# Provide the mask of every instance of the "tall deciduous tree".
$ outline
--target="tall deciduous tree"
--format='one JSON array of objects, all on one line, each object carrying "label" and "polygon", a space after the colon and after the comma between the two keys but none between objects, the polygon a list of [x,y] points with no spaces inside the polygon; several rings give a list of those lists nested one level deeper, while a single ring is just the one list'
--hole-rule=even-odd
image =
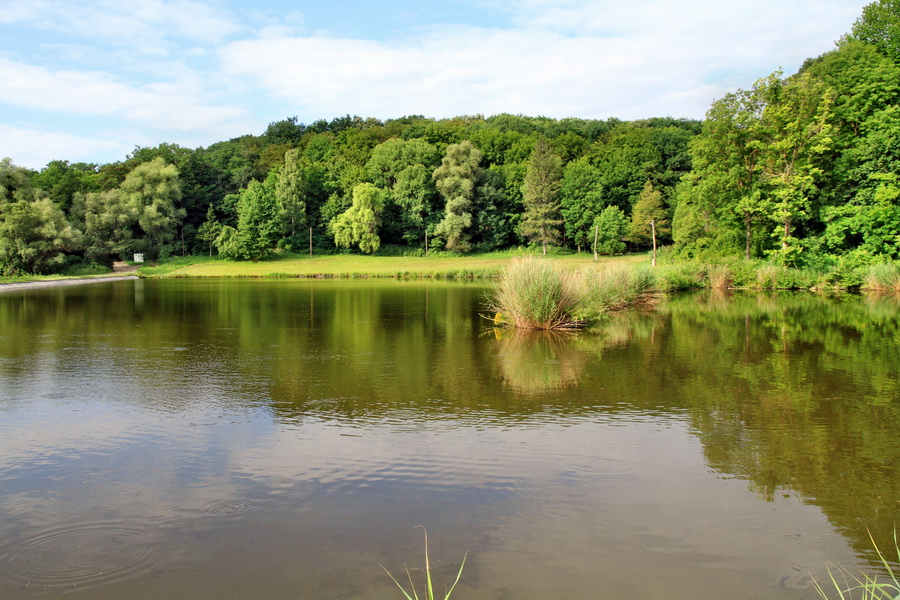
[{"label": "tall deciduous tree", "polygon": [[547,254],[547,244],[558,245],[562,238],[562,220],[559,213],[559,196],[561,187],[562,173],[561,159],[554,153],[546,140],[542,139],[536,143],[529,161],[524,184],[522,190],[525,208],[521,224],[523,236],[531,242],[541,244],[543,254]]},{"label": "tall deciduous tree", "polygon": [[603,198],[602,173],[585,159],[580,159],[569,163],[564,170],[561,184],[560,205],[560,211],[563,216],[567,239],[575,243],[579,249],[590,246],[593,241],[593,227],[595,219],[603,208]]},{"label": "tall deciduous tree", "polygon": [[900,64],[900,0],[878,0],[864,7],[862,15],[853,25],[851,37],[875,46],[883,53],[896,62]]},{"label": "tall deciduous tree", "polygon": [[618,254],[624,252],[626,245],[622,240],[629,228],[629,223],[624,213],[617,206],[608,206],[596,217],[594,225],[596,229],[596,252],[606,254]]},{"label": "tall deciduous tree", "polygon": [[766,102],[762,117],[764,130],[763,151],[765,175],[771,190],[771,218],[779,224],[780,248],[777,252],[783,262],[793,262],[799,249],[795,243],[792,229],[797,222],[808,217],[811,203],[810,198],[816,187],[816,178],[823,173],[817,158],[831,147],[833,127],[829,120],[834,93],[806,72],[788,80],[772,79],[766,90]]},{"label": "tall deciduous tree", "polygon": [[130,203],[123,201],[122,193],[117,189],[100,192],[94,192],[75,196],[74,204],[84,216],[85,254],[91,260],[106,262],[114,258],[124,258],[132,248],[133,240],[133,229],[138,217],[137,207]]},{"label": "tall deciduous tree", "polygon": [[745,258],[750,259],[754,225],[766,214],[767,200],[761,193],[763,170],[762,114],[765,104],[765,91],[778,75],[774,75],[768,79],[760,80],[749,90],[740,90],[714,102],[706,116],[701,134],[692,140],[690,147],[694,171],[694,187],[685,189],[690,192],[690,201],[708,214],[728,223],[736,215],[743,225]]},{"label": "tall deciduous tree", "polygon": [[[662,200],[662,194],[654,188],[651,182],[647,181],[634,207],[628,237],[633,242],[642,246],[646,246],[652,243],[652,231],[654,227],[657,236],[664,237],[670,233],[669,223],[666,210]],[[653,227],[650,226],[653,220]]]},{"label": "tall deciduous tree", "polygon": [[353,188],[353,205],[333,221],[331,226],[336,245],[340,247],[349,248],[356,245],[365,253],[374,253],[380,246],[380,238],[378,232],[378,228],[380,224],[380,215],[385,205],[385,196],[384,192],[371,183],[361,183]]},{"label": "tall deciduous tree", "polygon": [[181,189],[178,171],[174,165],[167,165],[162,157],[158,157],[134,168],[125,178],[120,187],[123,201],[131,205],[131,209],[136,212],[138,224],[145,235],[144,249],[153,256],[160,256],[170,253],[177,229],[184,217],[184,210],[177,208],[181,195]]},{"label": "tall deciduous tree", "polygon": [[465,252],[471,250],[471,233],[469,229],[473,222],[473,202],[477,186],[483,175],[480,165],[482,153],[469,141],[449,145],[440,166],[435,169],[432,177],[439,192],[445,201],[445,216],[435,229],[435,234],[443,238],[447,249],[460,252]]},{"label": "tall deciduous tree", "polygon": [[220,233],[220,252],[229,257],[250,260],[264,258],[273,251],[282,232],[283,222],[283,213],[275,195],[274,184],[270,179],[265,182],[251,181],[249,185],[241,191],[237,206],[238,220],[236,231],[229,227],[223,228]]},{"label": "tall deciduous tree", "polygon": [[82,238],[81,232],[74,228],[67,220],[62,210],[47,197],[36,193],[31,199],[21,198],[17,201],[0,203],[0,271],[4,274],[42,274],[54,272],[67,263],[66,254],[80,249]]}]

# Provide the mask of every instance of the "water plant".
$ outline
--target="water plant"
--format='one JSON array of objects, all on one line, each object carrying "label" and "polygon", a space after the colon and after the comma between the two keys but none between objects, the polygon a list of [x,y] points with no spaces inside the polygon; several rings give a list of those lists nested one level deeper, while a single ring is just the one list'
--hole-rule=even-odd
[{"label": "water plant", "polygon": [[869,290],[881,292],[889,291],[900,292],[900,267],[895,263],[880,264],[872,265],[864,277],[864,287]]},{"label": "water plant", "polygon": [[488,305],[497,315],[495,321],[526,329],[558,329],[575,327],[579,325],[573,314],[583,299],[583,293],[572,273],[559,270],[552,261],[528,256],[513,259],[508,267],[500,276]]},{"label": "water plant", "polygon": [[[426,596],[423,596],[423,600],[434,600],[436,597],[434,593],[428,551],[427,531],[424,526],[419,525],[423,530],[425,538],[425,572]],[[420,600],[414,584],[412,578],[409,568],[405,566],[405,570],[410,583],[410,589],[409,593],[390,572],[387,568],[381,565],[384,570],[391,578],[401,591],[407,600]],[[449,600],[454,589],[460,579],[464,567],[468,552],[465,552],[464,556],[455,580],[443,597],[443,600]]]},{"label": "water plant", "polygon": [[[900,572],[895,569],[878,547],[870,530],[869,535],[876,553],[887,573],[887,581],[878,579],[877,575],[866,573],[855,574],[842,567],[829,565],[828,569],[829,577],[839,600],[851,600],[855,598],[862,600],[900,600]],[[823,600],[829,600],[831,596],[814,580],[815,588]],[[900,563],[900,546],[895,529],[894,536],[894,543],[897,554],[897,562]]]}]

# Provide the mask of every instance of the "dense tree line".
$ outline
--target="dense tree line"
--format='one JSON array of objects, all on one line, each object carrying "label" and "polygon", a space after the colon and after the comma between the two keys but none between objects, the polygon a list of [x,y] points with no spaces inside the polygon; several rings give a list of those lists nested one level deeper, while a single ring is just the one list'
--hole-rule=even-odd
[{"label": "dense tree line", "polygon": [[779,71],[755,83],[750,89],[740,90],[716,101],[707,113],[702,132],[689,143],[693,171],[683,179],[672,201],[675,249],[683,256],[715,256],[741,253],[746,258],[767,257],[782,263],[826,268],[900,258],[900,32],[900,0],[880,0],[864,8],[863,14],[833,51],[807,61],[797,73],[785,78]]},{"label": "dense tree line", "polygon": [[[393,251],[422,252],[427,248],[459,252],[484,251],[526,244],[587,249],[597,219],[606,207],[614,206],[627,216],[647,183],[670,197],[679,178],[689,171],[688,141],[701,131],[700,122],[668,118],[629,122],[496,115],[437,120],[416,116],[387,121],[346,117],[305,125],[292,118],[271,124],[262,135],[241,137],[194,150],[169,144],[137,149],[122,162],[100,165],[54,161],[37,173],[14,165],[8,158],[0,164],[0,225],[4,229],[0,260],[6,273],[48,272],[77,260],[104,263],[140,252],[151,258],[188,254],[215,254],[234,259],[261,259],[279,252],[306,252],[311,242],[317,253],[349,248],[369,254],[389,245]],[[660,219],[668,208],[659,203]],[[22,226],[27,214],[32,229]]]},{"label": "dense tree line", "polygon": [[551,246],[614,253],[651,244],[651,220],[660,244],[672,242],[676,257],[713,257],[735,255],[806,264],[900,259],[900,0],[880,0],[869,6],[835,50],[805,63],[799,72],[786,78],[779,72],[714,102],[703,122],[664,117],[630,122],[500,115],[433,119],[416,115],[385,121],[348,116],[303,125],[295,117],[272,123],[261,135],[248,135],[194,150],[170,144],[135,149],[124,161],[102,165],[53,161],[39,172],[17,167],[8,158],[0,162],[0,273],[48,273],[75,262],[106,263],[141,251],[150,258],[205,253],[236,259],[261,259],[279,252],[332,251],[347,247],[363,252],[486,251],[520,245]]}]

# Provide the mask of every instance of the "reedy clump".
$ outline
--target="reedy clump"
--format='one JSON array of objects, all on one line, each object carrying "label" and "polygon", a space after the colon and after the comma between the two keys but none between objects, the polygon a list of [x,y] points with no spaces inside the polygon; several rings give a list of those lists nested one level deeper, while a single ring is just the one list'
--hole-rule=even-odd
[{"label": "reedy clump", "polygon": [[488,307],[496,313],[495,322],[528,329],[557,329],[577,326],[573,315],[582,301],[584,294],[574,274],[560,271],[551,260],[527,256],[514,259],[501,275],[488,302]]},{"label": "reedy clump", "polygon": [[582,327],[611,311],[621,309],[634,303],[653,287],[654,277],[649,269],[642,267],[635,268],[623,265],[611,266],[601,270],[587,269],[577,272],[564,271],[549,260],[532,257],[515,258],[502,274],[488,302],[488,308],[496,313],[495,323],[527,329],[572,329]]},{"label": "reedy clump", "polygon": [[900,293],[900,268],[894,263],[880,264],[872,265],[864,277],[864,288],[873,291],[883,292],[888,291],[892,291]]}]

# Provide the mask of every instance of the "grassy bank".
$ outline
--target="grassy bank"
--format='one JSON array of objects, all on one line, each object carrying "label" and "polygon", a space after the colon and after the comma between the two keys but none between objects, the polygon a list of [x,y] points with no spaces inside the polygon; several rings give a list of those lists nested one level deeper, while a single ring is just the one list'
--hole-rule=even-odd
[{"label": "grassy bank", "polygon": [[[454,278],[467,279],[496,277],[520,252],[504,252],[475,255],[419,257],[387,256],[367,256],[347,254],[316,256],[298,256],[258,262],[230,261],[200,257],[178,258],[155,265],[143,265],[137,275],[144,277],[230,277],[261,278],[296,277],[423,278]],[[553,260],[564,268],[575,270],[593,264],[592,254],[557,254]],[[634,264],[647,263],[649,259],[647,254],[636,254],[619,257],[601,257],[601,263],[615,263]]]}]

